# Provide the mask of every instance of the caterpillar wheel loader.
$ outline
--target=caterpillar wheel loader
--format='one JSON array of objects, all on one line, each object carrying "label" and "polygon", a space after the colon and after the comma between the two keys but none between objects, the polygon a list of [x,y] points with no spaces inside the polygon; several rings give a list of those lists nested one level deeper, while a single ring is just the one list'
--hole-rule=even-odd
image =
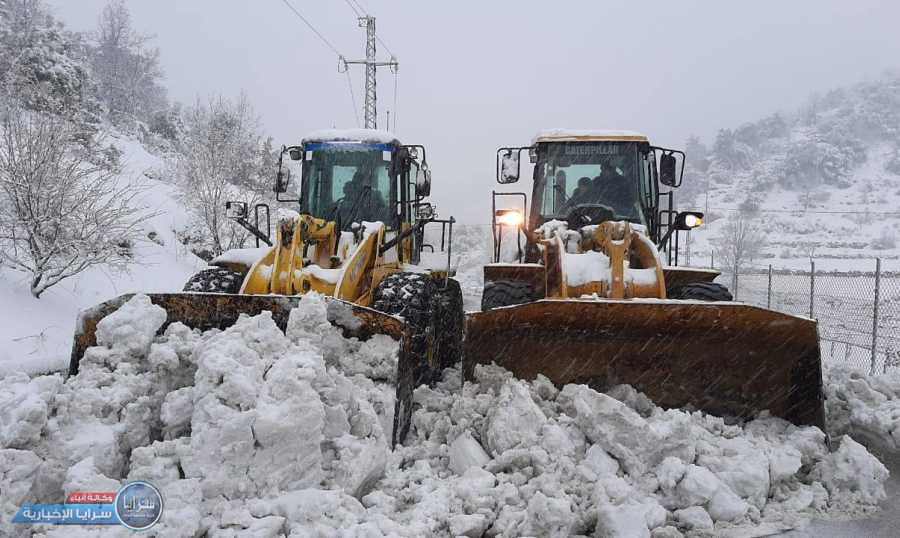
[{"label": "caterpillar wheel loader", "polygon": [[663,407],[697,409],[733,419],[751,418],[764,410],[799,425],[824,426],[824,400],[817,324],[812,320],[735,302],[726,288],[713,281],[719,272],[678,266],[678,234],[702,224],[703,213],[674,211],[673,191],[682,183],[684,152],[652,146],[646,136],[632,132],[552,130],[538,134],[530,147],[500,148],[497,155],[497,180],[502,185],[518,181],[521,172],[520,155],[527,151],[534,169],[530,206],[526,192],[493,192],[494,263],[485,266],[482,311],[467,315],[463,370],[467,379],[473,376],[475,365],[495,363],[528,380],[542,373],[556,384],[583,383],[604,390],[618,384],[630,384]]},{"label": "caterpillar wheel loader", "polygon": [[[328,314],[330,322],[343,328],[345,334],[366,338],[374,334],[387,334],[400,341],[392,444],[401,443],[409,427],[412,408],[412,391],[421,384],[434,382],[444,368],[460,360],[464,320],[461,291],[450,267],[453,219],[437,219],[434,206],[424,199],[430,195],[431,176],[423,145],[402,145],[393,135],[379,130],[324,130],[305,137],[300,145],[281,148],[274,188],[277,201],[287,206],[277,212],[273,239],[269,206],[259,203],[252,212],[245,202],[227,202],[225,214],[252,233],[263,248],[231,250],[211,261],[211,266],[190,278],[182,293],[150,294],[151,301],[167,310],[167,325],[177,321],[202,330],[228,327],[241,315],[269,311],[284,331],[290,311],[305,293],[316,292],[329,297]],[[80,313],[68,374],[75,375],[85,348],[96,344],[96,324],[131,298],[127,294]],[[425,242],[426,225],[441,226],[441,252]],[[290,198],[293,178],[299,178],[299,197]]]}]

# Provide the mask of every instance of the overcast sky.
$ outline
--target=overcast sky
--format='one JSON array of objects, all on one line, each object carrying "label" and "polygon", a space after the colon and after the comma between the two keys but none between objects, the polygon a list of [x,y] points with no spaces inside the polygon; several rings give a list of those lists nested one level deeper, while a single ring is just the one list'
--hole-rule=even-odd
[{"label": "overcast sky", "polygon": [[[425,144],[434,177],[433,197],[442,216],[454,215],[463,222],[489,222],[496,147],[528,144],[536,130],[553,127],[630,129],[645,132],[656,144],[680,147],[692,132],[710,143],[717,129],[755,120],[774,111],[792,111],[811,93],[874,78],[887,69],[900,68],[900,2],[843,0],[723,2],[677,1],[641,2],[578,1],[413,1],[358,0],[376,18],[379,35],[400,61],[398,109],[394,112],[394,78],[386,68],[379,72],[379,126],[384,127],[386,110],[398,115],[396,132],[404,142]],[[278,143],[297,142],[305,133],[321,127],[356,127],[346,75],[337,73],[337,57],[279,0],[128,0],[136,29],[156,36],[171,97],[183,102],[219,93],[230,97],[246,91],[267,130]],[[347,58],[364,57],[364,34],[346,0],[289,0]],[[74,30],[93,29],[105,0],[48,0],[61,20]],[[359,66],[351,71],[358,108],[362,108],[363,74]],[[530,180],[513,187],[529,190]],[[379,43],[379,57],[389,56]]]}]

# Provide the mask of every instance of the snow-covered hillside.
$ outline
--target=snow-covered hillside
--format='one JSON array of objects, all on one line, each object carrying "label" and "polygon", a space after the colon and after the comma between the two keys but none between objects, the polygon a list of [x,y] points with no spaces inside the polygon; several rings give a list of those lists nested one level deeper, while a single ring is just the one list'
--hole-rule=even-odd
[{"label": "snow-covered hillside", "polygon": [[697,139],[689,142],[684,186],[677,195],[680,208],[708,209],[707,226],[694,233],[693,253],[703,260],[709,261],[709,239],[717,234],[725,220],[742,211],[759,219],[767,233],[767,244],[757,262],[782,267],[807,263],[809,258],[851,261],[834,265],[854,268],[853,259],[880,257],[893,260],[900,257],[900,92],[900,74],[893,74],[849,88],[834,90],[821,97],[812,98],[806,106],[791,115],[777,114],[734,129],[722,129],[709,151]]},{"label": "snow-covered hillside", "polygon": [[149,153],[138,141],[123,135],[116,135],[110,140],[122,153],[123,172],[119,181],[142,185],[145,189],[138,202],[156,215],[143,224],[142,240],[135,243],[132,248],[134,262],[126,271],[114,272],[102,266],[96,266],[51,288],[38,300],[30,294],[26,274],[0,267],[0,316],[4,320],[0,330],[0,374],[13,371],[44,372],[67,368],[77,312],[123,293],[138,292],[180,291],[189,277],[205,264],[176,239],[175,232],[187,226],[188,218],[183,207],[178,201],[175,187],[160,180],[166,167],[165,160]]}]

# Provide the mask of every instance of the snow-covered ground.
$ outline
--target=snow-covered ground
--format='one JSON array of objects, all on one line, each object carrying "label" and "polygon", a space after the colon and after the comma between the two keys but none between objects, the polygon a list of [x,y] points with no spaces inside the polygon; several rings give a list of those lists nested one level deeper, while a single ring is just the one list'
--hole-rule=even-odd
[{"label": "snow-covered ground", "polygon": [[[886,467],[849,436],[836,437],[830,453],[823,433],[814,427],[798,428],[776,418],[761,418],[739,427],[698,412],[664,411],[626,385],[602,394],[575,384],[557,389],[544,379],[526,383],[495,367],[479,369],[476,382],[461,386],[459,371],[450,369],[437,387],[417,389],[411,431],[404,445],[391,453],[387,446],[393,413],[393,389],[388,383],[396,358],[397,344],[385,336],[365,342],[345,339],[326,321],[324,300],[313,295],[303,298],[283,334],[267,314],[243,318],[229,330],[201,333],[176,324],[154,337],[166,314],[140,295],[98,326],[99,347],[88,349],[78,375],[65,381],[58,375],[30,377],[16,372],[0,380],[0,535],[125,536],[126,528],[29,526],[7,524],[21,503],[55,503],[74,491],[113,491],[130,479],[148,480],[162,491],[166,503],[162,521],[147,534],[163,536],[386,536],[756,536],[804,526],[808,518],[865,517],[885,498]],[[844,430],[852,434],[863,426],[884,433],[869,415],[881,416],[897,394],[893,378],[868,378],[837,373],[835,391],[848,403],[828,408],[832,416],[851,408]]]},{"label": "snow-covered ground", "polygon": [[121,152],[124,170],[120,181],[142,183],[146,188],[140,198],[140,204],[156,215],[144,224],[143,239],[133,246],[134,263],[125,271],[117,273],[99,265],[65,281],[45,292],[40,299],[34,299],[28,289],[28,276],[23,273],[0,267],[0,344],[0,374],[15,371],[32,373],[58,370],[67,367],[77,312],[123,293],[142,292],[180,291],[187,279],[206,264],[176,240],[175,231],[185,227],[189,218],[180,204],[174,187],[157,179],[166,166],[163,160],[148,153],[140,143],[132,139],[117,137],[112,140]]}]

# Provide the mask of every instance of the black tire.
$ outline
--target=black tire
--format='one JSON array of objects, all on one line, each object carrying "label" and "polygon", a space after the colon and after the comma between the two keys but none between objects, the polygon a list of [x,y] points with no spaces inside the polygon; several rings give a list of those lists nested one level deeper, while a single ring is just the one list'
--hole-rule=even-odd
[{"label": "black tire", "polygon": [[444,369],[458,361],[461,353],[464,318],[460,285],[454,280],[448,280],[445,288],[442,280],[436,280],[427,274],[409,273],[395,273],[384,278],[374,290],[372,308],[382,312],[403,317],[407,326],[401,344],[397,375],[397,397],[392,438],[392,446],[403,441],[411,422],[413,391],[422,384],[432,385],[440,379]]},{"label": "black tire", "polygon": [[384,278],[373,293],[373,309],[383,312],[403,317],[405,322],[411,326],[413,331],[413,353],[422,357],[430,357],[430,367],[435,368],[435,375],[439,377],[440,371],[458,361],[461,353],[464,318],[461,289],[458,282],[449,278],[446,287],[441,287],[444,283],[442,279],[435,280],[427,274],[411,273],[395,273]]},{"label": "black tire", "polygon": [[517,281],[500,280],[486,283],[483,290],[481,307],[483,312],[496,308],[527,303],[536,300],[535,293],[533,286],[527,282]]},{"label": "black tire", "polygon": [[233,271],[223,267],[210,267],[199,272],[192,277],[184,286],[183,291],[188,292],[219,293],[238,294],[244,280],[244,274],[239,272]]},{"label": "black tire", "polygon": [[[453,279],[448,279],[446,287],[442,288],[438,287],[437,294],[438,301],[439,325],[438,333],[440,337],[439,352],[439,360],[441,369],[452,366],[461,360],[463,338],[465,318],[461,288],[459,282]],[[439,280],[439,285],[443,282]]]},{"label": "black tire", "polygon": [[696,282],[686,284],[673,289],[668,298],[672,299],[710,301],[733,301],[733,297],[729,290],[724,286],[718,283],[712,282]]}]

